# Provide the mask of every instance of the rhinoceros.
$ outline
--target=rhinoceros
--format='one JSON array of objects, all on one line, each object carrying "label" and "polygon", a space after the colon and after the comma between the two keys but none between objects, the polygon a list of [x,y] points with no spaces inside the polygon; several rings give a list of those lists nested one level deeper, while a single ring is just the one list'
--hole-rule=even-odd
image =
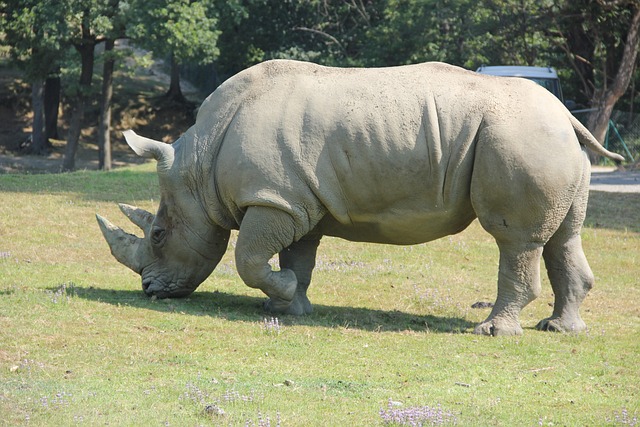
[{"label": "rhinoceros", "polygon": [[[552,94],[526,79],[485,76],[439,62],[384,68],[335,68],[288,60],[273,60],[248,68],[226,81],[201,104],[195,124],[171,145],[125,132],[126,141],[138,155],[156,159],[161,199],[156,215],[128,205],[120,205],[122,212],[144,232],[144,239],[128,234],[97,214],[99,224],[115,258],[141,276],[144,293],[161,298],[183,297],[192,293],[213,271],[226,250],[232,228],[239,230],[235,252],[237,271],[246,285],[263,291],[269,298],[264,305],[269,311],[299,315],[313,311],[307,293],[321,236],[328,235],[353,241],[403,245],[418,244],[460,232],[477,218],[484,229],[494,237],[500,251],[497,298],[489,317],[475,328],[476,333],[488,335],[522,334],[519,312],[540,294],[540,261],[543,256],[555,297],[552,316],[539,322],[537,329],[555,331],[579,331],[586,328],[578,309],[595,281],[582,249],[580,234],[587,206],[590,166],[583,146],[618,162],[624,158],[603,148]],[[268,261],[278,253],[280,270],[273,270]]]}]

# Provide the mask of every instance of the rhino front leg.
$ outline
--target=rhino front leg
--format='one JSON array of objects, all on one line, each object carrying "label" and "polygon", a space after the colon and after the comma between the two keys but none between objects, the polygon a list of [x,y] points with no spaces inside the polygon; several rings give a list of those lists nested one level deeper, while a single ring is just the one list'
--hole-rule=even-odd
[{"label": "rhino front leg", "polygon": [[492,311],[486,320],[475,328],[475,333],[479,334],[496,336],[505,335],[521,335],[523,331],[519,321],[519,314],[525,306],[539,295],[541,291],[540,278],[540,260],[542,252],[542,245],[531,244],[527,245],[502,244],[498,241],[500,256],[497,299]]},{"label": "rhino front leg", "polygon": [[289,214],[274,208],[255,206],[248,209],[241,223],[235,251],[235,255],[238,273],[244,282],[249,286],[261,290],[273,300],[278,301],[278,309],[285,312],[293,301],[297,291],[298,280],[294,271],[285,267],[278,271],[273,271],[268,262],[273,256],[292,244],[294,239],[294,221]]},{"label": "rhino front leg", "polygon": [[307,291],[310,283],[318,246],[320,242],[319,238],[306,237],[298,241],[293,243],[279,253],[280,268],[288,269],[294,272],[298,281],[296,293],[292,302],[283,301],[277,298],[271,298],[265,304],[265,309],[274,312],[283,312],[296,315],[310,314],[312,311],[312,306],[307,296]]}]

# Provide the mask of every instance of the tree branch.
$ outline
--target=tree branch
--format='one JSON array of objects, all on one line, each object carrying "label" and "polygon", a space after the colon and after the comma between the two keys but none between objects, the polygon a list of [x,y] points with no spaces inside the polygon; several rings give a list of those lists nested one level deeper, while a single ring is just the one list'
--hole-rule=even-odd
[{"label": "tree branch", "polygon": [[638,6],[638,0],[597,0],[597,3],[604,7],[608,8],[612,8],[618,6],[624,6],[633,5]]},{"label": "tree branch", "polygon": [[308,32],[325,37],[337,45],[341,50],[345,50],[344,49],[341,43],[333,36],[323,31],[305,27],[294,27],[293,30],[298,31],[303,31]]},{"label": "tree branch", "polygon": [[559,29],[558,32],[563,42],[557,43],[557,44],[560,49],[566,53],[567,58],[570,63],[576,74],[579,78],[582,84],[584,93],[588,96],[589,93],[594,91],[595,89],[592,84],[589,84],[585,77],[581,72],[577,65],[577,61],[585,63],[592,65],[588,60],[579,55],[572,53],[570,48],[567,43],[567,38]]}]

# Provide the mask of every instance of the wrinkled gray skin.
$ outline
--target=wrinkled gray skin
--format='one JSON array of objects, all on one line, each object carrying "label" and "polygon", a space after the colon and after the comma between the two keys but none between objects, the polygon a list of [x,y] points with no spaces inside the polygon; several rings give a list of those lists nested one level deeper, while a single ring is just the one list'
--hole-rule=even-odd
[{"label": "wrinkled gray skin", "polygon": [[[231,229],[239,229],[235,255],[238,273],[248,286],[260,289],[270,298],[266,304],[268,310],[301,315],[312,311],[307,292],[321,235],[329,235],[357,241],[407,245],[429,241],[464,230],[475,218],[496,239],[500,252],[497,300],[488,318],[474,329],[476,333],[490,335],[520,335],[519,311],[540,294],[540,260],[543,256],[556,299],[552,315],[538,324],[539,330],[578,331],[586,329],[578,308],[595,281],[581,246],[580,231],[586,212],[590,167],[582,145],[615,160],[622,158],[605,150],[551,93],[525,79],[484,76],[439,62],[381,69],[340,69],[278,59],[245,70],[223,84],[201,105],[195,125],[171,146],[125,132],[127,142],[139,155],[156,158],[162,199],[156,215],[122,204],[122,211],[145,232],[143,240],[126,233],[98,215],[99,223],[116,259],[141,275],[144,292],[161,298],[188,296],[211,273],[225,252]],[[273,272],[267,260],[279,253],[281,270]]]}]

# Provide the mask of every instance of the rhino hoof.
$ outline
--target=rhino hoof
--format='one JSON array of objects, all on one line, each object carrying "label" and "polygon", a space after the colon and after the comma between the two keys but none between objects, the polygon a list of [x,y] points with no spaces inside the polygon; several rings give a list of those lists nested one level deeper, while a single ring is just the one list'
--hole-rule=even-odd
[{"label": "rhino hoof", "polygon": [[284,314],[288,313],[289,309],[291,305],[291,301],[287,301],[280,298],[270,298],[265,300],[263,304],[263,308],[266,312],[273,313]]},{"label": "rhino hoof", "polygon": [[536,329],[543,331],[558,332],[581,332],[587,329],[585,323],[580,319],[575,319],[571,321],[565,321],[561,318],[556,317],[556,318],[551,317],[542,320],[536,325]]},{"label": "rhino hoof", "polygon": [[265,301],[263,305],[264,310],[271,313],[279,313],[299,316],[312,313],[312,306],[306,297],[304,302],[296,295],[293,301],[288,301],[277,298],[270,298]]},{"label": "rhino hoof", "polygon": [[474,334],[492,336],[507,336],[522,335],[523,331],[521,327],[518,322],[502,322],[494,320],[486,321],[476,326],[474,330]]}]

